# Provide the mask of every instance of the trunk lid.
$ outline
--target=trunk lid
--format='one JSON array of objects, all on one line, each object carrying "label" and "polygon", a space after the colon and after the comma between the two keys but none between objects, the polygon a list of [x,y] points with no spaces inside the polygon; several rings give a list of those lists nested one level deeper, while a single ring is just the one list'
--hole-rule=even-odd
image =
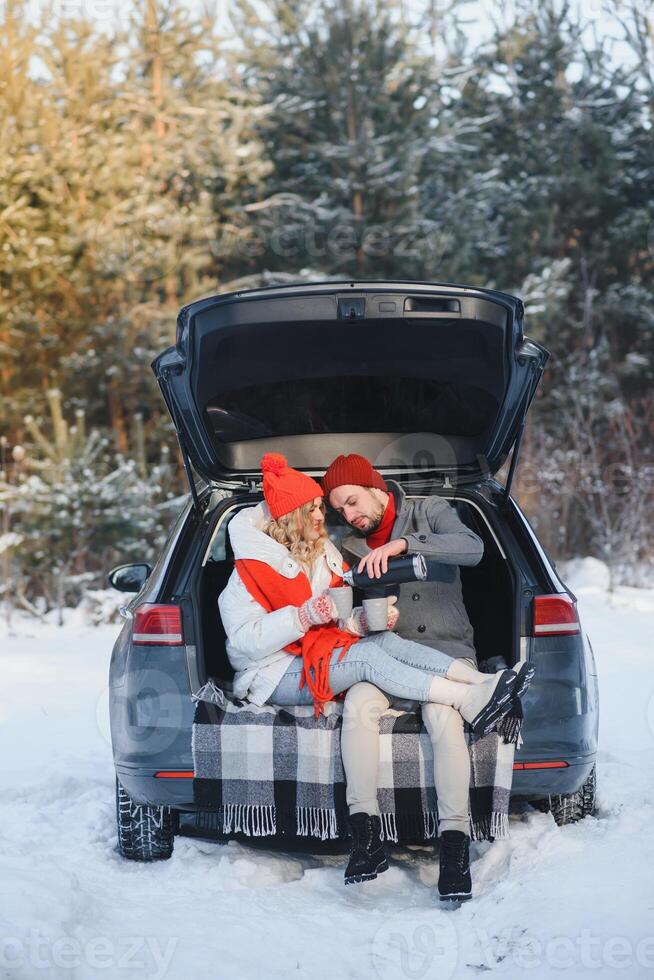
[{"label": "trunk lid", "polygon": [[523,334],[523,305],[518,298],[500,292],[445,284],[349,281],[270,287],[216,296],[193,303],[179,313],[176,344],[155,358],[152,367],[190,463],[207,482],[235,486],[260,478],[259,460],[265,451],[283,452],[292,467],[319,475],[338,453],[358,452],[367,457],[388,477],[450,480],[453,485],[475,481],[498,472],[514,443],[550,353]]}]

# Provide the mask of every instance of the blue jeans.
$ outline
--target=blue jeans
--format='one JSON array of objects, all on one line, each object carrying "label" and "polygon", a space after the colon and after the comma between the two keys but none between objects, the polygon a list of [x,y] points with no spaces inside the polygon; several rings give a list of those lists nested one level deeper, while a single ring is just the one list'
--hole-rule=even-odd
[{"label": "blue jeans", "polygon": [[[392,696],[419,702],[427,702],[433,675],[445,675],[453,659],[441,651],[402,638],[390,631],[368,635],[349,648],[342,661],[337,661],[342,648],[336,648],[331,655],[329,675],[330,685],[334,694],[339,694],[361,681],[366,681]],[[278,705],[306,705],[314,703],[307,685],[300,690],[299,683],[303,666],[301,657],[295,657],[289,666],[267,702]]]}]

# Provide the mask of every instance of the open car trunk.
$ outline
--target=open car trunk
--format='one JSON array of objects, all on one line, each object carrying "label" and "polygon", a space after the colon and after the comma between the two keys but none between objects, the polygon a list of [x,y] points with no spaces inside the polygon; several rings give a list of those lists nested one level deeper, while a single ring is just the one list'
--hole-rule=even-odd
[{"label": "open car trunk", "polygon": [[[502,651],[511,665],[519,659],[519,631],[514,603],[513,571],[499,550],[486,520],[473,503],[460,499],[453,502],[458,515],[463,522],[482,538],[484,545],[483,557],[477,566],[459,568],[465,606],[474,631],[474,643],[479,663]],[[233,560],[227,530],[229,520],[237,511],[239,506],[251,506],[255,501],[251,500],[235,507],[221,517],[197,584],[197,590],[202,623],[202,642],[198,646],[200,679],[202,683],[212,677],[221,689],[230,690],[233,673],[225,648],[225,634],[221,623],[217,601],[219,595],[226,585],[233,567]],[[343,537],[350,533],[344,525],[335,521],[334,514],[327,513],[327,529],[338,548]]]},{"label": "open car trunk", "polygon": [[158,356],[152,366],[175,424],[191,477],[191,466],[208,483],[238,486],[260,479],[259,460],[265,451],[283,452],[291,466],[320,475],[338,453],[358,452],[368,457],[387,477],[441,479],[449,486],[474,481],[498,471],[515,442],[548,357],[547,349],[523,336],[523,305],[517,298],[495,291],[441,284],[374,282],[328,283],[254,290],[214,297],[194,303],[180,312],[176,345]]}]

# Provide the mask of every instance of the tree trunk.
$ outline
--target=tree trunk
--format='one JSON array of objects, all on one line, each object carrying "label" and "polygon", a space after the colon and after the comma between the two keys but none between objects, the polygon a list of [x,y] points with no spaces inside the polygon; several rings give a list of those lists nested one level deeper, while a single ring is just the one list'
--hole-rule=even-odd
[{"label": "tree trunk", "polygon": [[[352,200],[352,208],[355,220],[355,230],[358,242],[355,254],[356,265],[360,271],[363,269],[365,254],[359,237],[362,233],[363,223],[363,198],[360,190],[354,189]],[[347,130],[352,154],[355,150],[358,132],[354,103],[354,95],[351,85],[348,91]],[[358,179],[358,167],[351,154],[350,159],[351,169],[356,179]]]},{"label": "tree trunk", "polygon": [[165,134],[165,126],[161,114],[163,90],[163,77],[159,27],[157,21],[155,0],[147,0],[147,25],[150,49],[152,56],[152,90],[155,106],[155,134],[161,140]]},{"label": "tree trunk", "polygon": [[125,420],[122,404],[116,390],[116,385],[113,378],[109,385],[108,398],[108,405],[111,423],[112,428],[115,436],[117,450],[123,455],[127,457],[129,450],[129,445]]}]

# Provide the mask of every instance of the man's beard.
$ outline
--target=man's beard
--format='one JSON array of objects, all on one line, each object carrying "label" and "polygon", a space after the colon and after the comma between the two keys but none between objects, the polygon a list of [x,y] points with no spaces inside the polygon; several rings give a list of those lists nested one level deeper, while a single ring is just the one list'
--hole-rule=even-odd
[{"label": "man's beard", "polygon": [[375,499],[373,513],[370,518],[370,526],[366,529],[361,529],[347,522],[354,536],[363,539],[372,534],[377,530],[381,523],[384,514],[385,508],[380,502]]}]

